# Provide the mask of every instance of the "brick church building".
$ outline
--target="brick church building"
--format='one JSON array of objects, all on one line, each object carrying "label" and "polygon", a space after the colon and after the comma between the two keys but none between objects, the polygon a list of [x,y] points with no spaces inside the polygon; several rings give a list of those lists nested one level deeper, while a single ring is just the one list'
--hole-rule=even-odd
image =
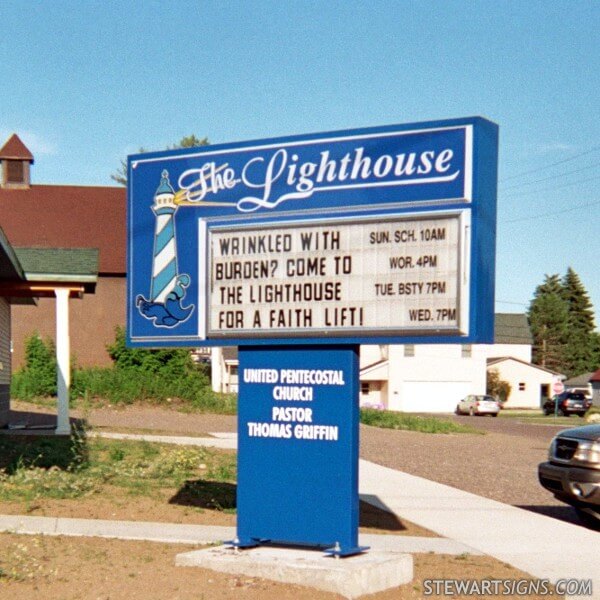
[{"label": "brick church building", "polygon": [[[69,310],[71,355],[75,363],[84,366],[111,364],[105,346],[114,340],[115,326],[125,324],[126,266],[126,192],[124,187],[79,186],[31,184],[31,175],[34,168],[34,157],[17,135],[13,134],[0,149],[0,226],[13,249],[31,285],[38,281],[40,286],[72,285],[74,281],[81,287],[81,294],[75,294],[72,288]],[[44,337],[54,337],[56,329],[55,298],[41,295],[36,306],[12,305],[12,366],[16,369],[23,363],[25,339],[36,331]]]}]

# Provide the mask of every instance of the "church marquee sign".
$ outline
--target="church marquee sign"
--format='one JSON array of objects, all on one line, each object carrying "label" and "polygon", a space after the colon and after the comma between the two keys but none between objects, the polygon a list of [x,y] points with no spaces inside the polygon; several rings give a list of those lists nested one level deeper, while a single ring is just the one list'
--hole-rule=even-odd
[{"label": "church marquee sign", "polygon": [[490,342],[493,334],[493,301],[497,143],[497,126],[483,118],[355,130],[136,155],[129,158],[128,273],[128,342],[139,346],[249,344],[338,343]]}]

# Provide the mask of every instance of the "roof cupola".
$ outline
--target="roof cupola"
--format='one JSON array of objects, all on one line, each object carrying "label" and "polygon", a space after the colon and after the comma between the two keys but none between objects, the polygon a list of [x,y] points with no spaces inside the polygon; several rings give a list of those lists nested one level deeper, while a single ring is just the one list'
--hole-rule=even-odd
[{"label": "roof cupola", "polygon": [[33,155],[21,140],[17,134],[13,134],[0,149],[0,187],[5,188],[17,188],[21,189],[30,187],[30,166],[34,161]]}]

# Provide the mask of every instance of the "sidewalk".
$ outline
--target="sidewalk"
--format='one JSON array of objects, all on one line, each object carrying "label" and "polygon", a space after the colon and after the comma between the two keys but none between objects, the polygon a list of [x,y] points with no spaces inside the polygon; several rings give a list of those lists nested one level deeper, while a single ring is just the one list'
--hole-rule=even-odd
[{"label": "sidewalk", "polygon": [[[12,515],[0,515],[0,531],[23,534],[32,534],[99,537],[129,540],[140,540],[165,543],[173,543],[203,545],[219,544],[236,538],[236,527],[210,526],[160,523],[137,521],[116,521],[92,519],[82,519]],[[443,554],[459,555],[466,552],[481,554],[462,544],[453,540],[444,538],[373,534],[360,535],[361,544],[368,545],[375,550],[411,553],[420,553],[433,552]]]},{"label": "sidewalk", "polygon": [[390,511],[416,524],[498,559],[541,579],[548,579],[554,582],[560,579],[594,579],[594,597],[600,597],[600,533],[469,493],[447,486],[361,460],[360,465],[360,493],[374,496]]},{"label": "sidewalk", "polygon": [[[453,554],[468,553],[489,555],[524,571],[537,578],[555,582],[560,579],[594,580],[594,597],[600,597],[600,533],[488,499],[447,486],[361,460],[360,465],[360,493],[362,499],[443,536],[439,538],[419,538],[406,536],[360,535],[360,543],[376,549],[388,549],[403,552],[435,552]],[[12,516],[0,516],[0,530],[27,533],[113,537],[177,543],[210,544],[233,538],[235,533],[233,528],[134,522]],[[231,448],[236,448],[236,433],[215,434],[210,438],[187,438],[183,437],[100,433],[102,437],[125,439],[141,439],[165,443],[201,445]]]}]

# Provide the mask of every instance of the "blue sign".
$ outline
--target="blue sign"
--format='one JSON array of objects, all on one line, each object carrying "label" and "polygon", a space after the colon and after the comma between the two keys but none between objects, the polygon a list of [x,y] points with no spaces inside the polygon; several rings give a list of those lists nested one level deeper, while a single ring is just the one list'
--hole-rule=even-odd
[{"label": "blue sign", "polygon": [[[203,346],[252,343],[289,344],[300,337],[303,343],[344,343],[491,342],[493,335],[493,313],[497,148],[497,126],[483,118],[403,125],[132,155],[128,163],[128,342],[135,346]],[[363,228],[358,239],[354,232],[358,224]],[[430,220],[439,215],[442,221],[431,225]]]},{"label": "blue sign", "polygon": [[245,547],[271,541],[324,547],[333,554],[348,555],[364,550],[358,544],[358,384],[358,344],[363,343],[485,343],[493,341],[497,142],[497,126],[482,118],[393,126],[136,155],[128,161],[128,344],[136,346],[184,346],[239,345],[238,463],[238,546]]},{"label": "blue sign", "polygon": [[301,544],[320,546],[334,554],[349,555],[365,550],[358,546],[359,499],[358,494],[359,419],[358,398],[358,347],[320,347],[240,348],[239,365],[237,528],[237,546],[246,547],[267,542]]}]

